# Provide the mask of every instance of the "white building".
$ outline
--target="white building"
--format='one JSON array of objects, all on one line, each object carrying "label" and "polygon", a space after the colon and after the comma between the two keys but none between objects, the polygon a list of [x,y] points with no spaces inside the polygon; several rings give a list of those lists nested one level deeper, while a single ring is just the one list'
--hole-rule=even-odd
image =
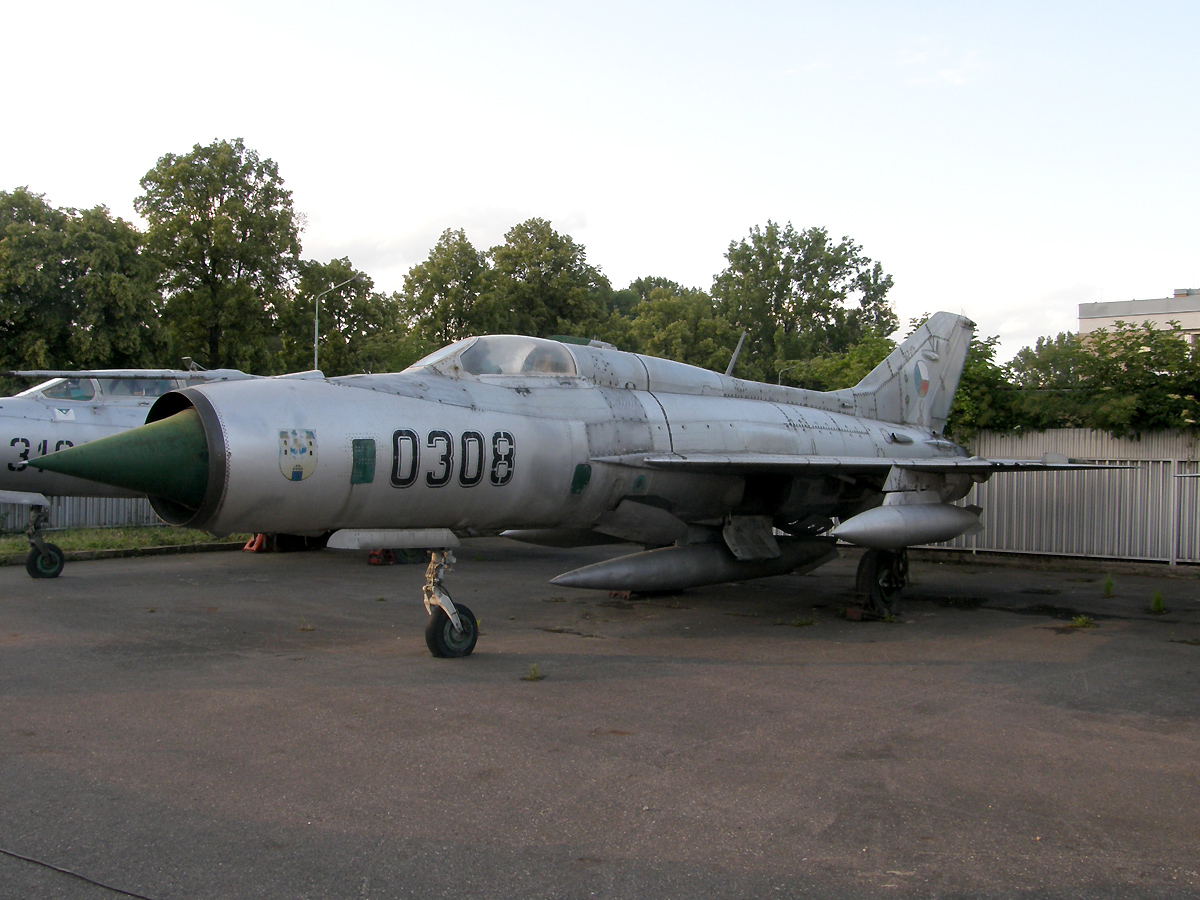
[{"label": "white building", "polygon": [[1155,299],[1083,303],[1078,306],[1079,331],[1081,335],[1097,330],[1112,328],[1118,320],[1137,325],[1148,322],[1161,329],[1168,329],[1171,322],[1178,322],[1192,343],[1200,342],[1200,289],[1181,289],[1174,290],[1174,296]]}]

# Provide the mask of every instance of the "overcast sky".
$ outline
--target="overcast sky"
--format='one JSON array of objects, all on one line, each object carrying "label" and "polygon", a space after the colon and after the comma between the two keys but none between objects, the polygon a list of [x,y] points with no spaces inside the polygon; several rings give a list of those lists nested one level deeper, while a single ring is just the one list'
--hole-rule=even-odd
[{"label": "overcast sky", "polygon": [[896,278],[891,297],[902,319],[941,309],[967,313],[985,335],[1000,334],[1005,358],[1040,336],[1076,328],[1078,302],[1169,296],[1175,287],[1200,287],[1196,33],[1200,33],[1200,4],[1153,2],[701,2],[340,2],[4,2],[6,127],[0,145],[0,190],[26,185],[60,207],[104,205],[132,221],[139,180],[161,155],[232,137],[276,161],[307,224],[302,236],[305,258],[348,257],[384,290],[396,290],[445,229],[462,227],[481,251],[501,241],[508,227],[537,215],[580,242],[617,289],[646,274],[709,289],[730,243],[771,219],[849,236]]}]

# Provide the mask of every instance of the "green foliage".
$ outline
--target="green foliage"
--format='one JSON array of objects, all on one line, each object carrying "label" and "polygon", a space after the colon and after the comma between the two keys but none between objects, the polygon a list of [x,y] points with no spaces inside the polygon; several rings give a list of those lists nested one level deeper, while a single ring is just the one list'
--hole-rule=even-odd
[{"label": "green foliage", "polygon": [[1113,330],[1093,332],[1083,337],[1071,334],[1039,339],[1035,347],[1021,350],[1007,368],[1014,391],[1012,413],[1014,426],[1039,429],[1066,427],[1096,428],[1121,436],[1168,428],[1195,428],[1200,418],[1200,359],[1175,322],[1167,329],[1159,329],[1150,323],[1138,325],[1119,321]]},{"label": "green foliage", "polygon": [[855,385],[889,355],[896,345],[891,339],[882,336],[870,335],[843,351],[826,353],[804,360],[792,361],[780,360],[776,367],[780,382],[815,390],[826,391],[837,390]]},{"label": "green foliage", "polygon": [[1003,368],[995,363],[995,357],[999,336],[973,340],[968,352],[945,431],[946,434],[959,441],[968,441],[983,429],[1003,431],[1012,429],[1014,422],[1012,407],[1014,395]]},{"label": "green foliage", "polygon": [[470,243],[462,230],[445,230],[426,261],[410,269],[401,297],[402,311],[419,343],[432,349],[475,333],[513,333],[543,336],[562,334],[591,337],[601,332],[612,318],[623,320],[622,309],[635,298],[627,292],[616,298],[607,279],[587,261],[584,247],[555,231],[547,220],[533,218],[515,226],[506,234],[505,242],[481,255]]},{"label": "green foliage", "polygon": [[1167,613],[1163,596],[1158,588],[1153,591],[1151,603],[1149,610],[1151,614],[1159,615]]},{"label": "green foliage", "polygon": [[1106,574],[1106,575],[1102,583],[1102,596],[1106,598],[1111,598],[1114,593],[1115,582],[1111,574]]},{"label": "green foliage", "polygon": [[626,347],[646,354],[663,357],[713,370],[724,371],[736,346],[739,333],[722,317],[715,312],[711,298],[703,291],[672,286],[653,287],[647,298],[634,307],[634,315],[629,325]]},{"label": "green foliage", "polygon": [[276,163],[246,148],[241,139],[194,146],[190,154],[165,154],[140,182],[144,193],[135,200],[136,209],[149,221],[148,246],[160,264],[165,298],[164,316],[174,356],[190,355],[208,367],[236,367],[252,372],[272,369],[273,316],[287,300],[300,257],[299,223]]},{"label": "green foliage", "polygon": [[141,234],[129,223],[112,217],[104,206],[85,211],[52,208],[42,196],[20,187],[12,192],[0,192],[0,366],[8,368],[70,368],[150,365],[159,350],[154,273],[151,263],[141,254]]},{"label": "green foliage", "polygon": [[488,333],[511,333],[547,336],[552,334],[595,335],[608,317],[606,299],[611,293],[611,286],[599,270],[587,263],[585,249],[568,236],[557,233],[545,219],[533,218],[513,227],[505,236],[505,243],[488,250],[489,267],[484,278],[485,287],[476,304],[475,327]]},{"label": "green foliage", "polygon": [[1080,629],[1096,627],[1096,622],[1092,617],[1085,615],[1077,615],[1070,620],[1067,627],[1071,628]]},{"label": "green foliage", "polygon": [[768,220],[766,228],[753,227],[747,239],[731,242],[726,254],[727,266],[714,280],[713,291],[720,312],[735,329],[746,329],[752,360],[748,360],[746,377],[774,380],[778,376],[777,361],[810,359],[815,356],[842,353],[869,337],[885,337],[897,328],[898,320],[886,298],[893,279],[883,273],[881,265],[864,256],[859,246],[846,236],[836,245],[823,228],[810,228],[801,232]]},{"label": "green foliage", "polygon": [[404,317],[423,343],[434,349],[481,331],[476,305],[483,289],[487,263],[486,257],[473,247],[462,230],[447,229],[441,236],[425,262],[413,266],[406,277],[400,301]]},{"label": "green foliage", "polygon": [[74,269],[69,293],[75,309],[68,344],[72,364],[81,367],[148,367],[163,356],[164,344],[158,324],[158,306],[161,299],[155,284],[155,264],[142,251],[143,237],[134,226],[124,220],[111,218],[106,207],[97,207],[70,217],[67,229],[67,250]]}]

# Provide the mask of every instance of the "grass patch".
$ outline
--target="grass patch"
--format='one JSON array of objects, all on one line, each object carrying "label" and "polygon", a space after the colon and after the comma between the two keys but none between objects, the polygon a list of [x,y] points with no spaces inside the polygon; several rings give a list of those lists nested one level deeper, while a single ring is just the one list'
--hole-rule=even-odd
[{"label": "grass patch", "polygon": [[[44,538],[56,544],[65,552],[89,550],[120,550],[210,543],[219,539],[203,531],[166,526],[148,527],[75,529],[43,532]],[[28,540],[23,532],[0,535],[0,556],[25,554],[29,548]],[[225,536],[222,541],[247,541],[251,535],[238,535]]]},{"label": "grass patch", "polygon": [[1070,620],[1067,627],[1079,629],[1096,627],[1096,622],[1092,617],[1085,615],[1078,615]]},{"label": "grass patch", "polygon": [[781,625],[798,628],[811,626],[816,624],[816,620],[812,618],[798,617],[793,620],[777,623]]},{"label": "grass patch", "polygon": [[545,675],[539,672],[537,663],[531,664],[529,673],[523,676],[521,680],[532,682],[543,680]]},{"label": "grass patch", "polygon": [[1113,597],[1115,584],[1114,580],[1111,574],[1106,574],[1106,575],[1102,583],[1102,596],[1105,598],[1109,598]]},{"label": "grass patch", "polygon": [[1156,589],[1153,593],[1151,603],[1149,610],[1151,614],[1159,615],[1163,614],[1167,611],[1165,607],[1164,599],[1161,591]]}]

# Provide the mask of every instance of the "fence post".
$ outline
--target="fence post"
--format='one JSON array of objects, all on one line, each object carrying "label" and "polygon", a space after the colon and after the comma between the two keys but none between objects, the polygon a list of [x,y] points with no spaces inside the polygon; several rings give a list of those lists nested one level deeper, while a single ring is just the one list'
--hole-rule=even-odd
[{"label": "fence post", "polygon": [[1171,516],[1169,565],[1173,567],[1178,565],[1178,552],[1181,502],[1179,484],[1179,459],[1172,459],[1170,485],[1171,483]]}]

